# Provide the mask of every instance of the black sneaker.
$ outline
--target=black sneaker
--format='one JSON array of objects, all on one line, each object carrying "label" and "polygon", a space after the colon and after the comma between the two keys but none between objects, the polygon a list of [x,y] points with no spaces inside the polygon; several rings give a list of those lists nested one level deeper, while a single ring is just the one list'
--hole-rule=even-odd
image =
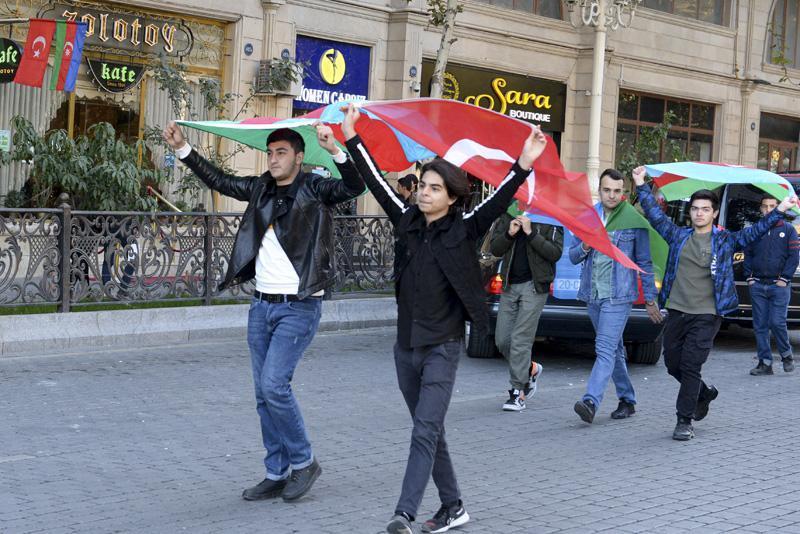
[{"label": "black sneaker", "polygon": [[635,405],[623,400],[620,400],[617,409],[611,413],[611,419],[622,419],[630,417],[635,413]]},{"label": "black sneaker", "polygon": [[795,365],[792,356],[790,356],[782,358],[783,369],[785,373],[793,372],[795,369]]},{"label": "black sneaker", "polygon": [[672,438],[673,440],[684,441],[688,441],[694,437],[694,433],[693,428],[691,423],[691,419],[687,419],[679,418],[676,426],[673,433]]},{"label": "black sneaker", "polygon": [[525,399],[520,390],[516,389],[509,390],[509,398],[503,405],[502,409],[505,411],[521,411],[525,409]]},{"label": "black sneaker", "polygon": [[286,480],[275,481],[277,480],[264,479],[262,482],[250,488],[245,489],[242,494],[243,499],[250,501],[262,500],[266,499],[275,498],[281,495],[286,485]]},{"label": "black sneaker", "polygon": [[758,365],[754,368],[750,370],[750,375],[756,376],[767,375],[774,375],[773,371],[772,364],[767,364],[763,361],[759,359]]},{"label": "black sneaker", "polygon": [[584,422],[591,424],[595,416],[596,408],[592,401],[587,399],[588,400],[581,400],[575,403],[574,410]]},{"label": "black sneaker", "polygon": [[715,386],[708,386],[700,395],[696,406],[694,419],[699,422],[707,416],[711,402],[717,398],[719,393]]},{"label": "black sneaker", "polygon": [[292,471],[282,495],[284,501],[293,501],[299,499],[309,491],[316,480],[320,475],[322,470],[315,457],[312,464],[305,468]]},{"label": "black sneaker", "polygon": [[422,526],[421,531],[425,533],[443,533],[448,531],[452,528],[458,527],[467,523],[470,518],[461,501],[457,505],[449,507],[442,505],[437,513],[430,519],[425,522]]},{"label": "black sneaker", "polygon": [[390,534],[413,534],[412,520],[405,514],[399,513],[394,515],[387,525],[386,532]]}]

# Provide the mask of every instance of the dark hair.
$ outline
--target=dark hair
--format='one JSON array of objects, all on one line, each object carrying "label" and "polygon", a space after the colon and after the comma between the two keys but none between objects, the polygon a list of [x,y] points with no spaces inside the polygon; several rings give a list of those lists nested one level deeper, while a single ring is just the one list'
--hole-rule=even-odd
[{"label": "dark hair", "polygon": [[607,176],[613,180],[622,181],[625,179],[622,173],[617,170],[612,168],[608,168],[602,172],[598,181],[602,181],[602,178]]},{"label": "dark hair", "polygon": [[441,158],[436,158],[422,166],[421,173],[423,176],[428,170],[436,173],[442,177],[445,187],[449,197],[457,199],[453,206],[459,207],[463,207],[470,194],[470,186],[469,181],[466,175],[462,170]]},{"label": "dark hair", "polygon": [[418,183],[418,177],[414,174],[408,174],[398,179],[398,183],[408,190],[412,190],[412,187]]},{"label": "dark hair", "polygon": [[719,199],[716,193],[710,190],[706,189],[702,189],[693,193],[690,198],[689,206],[691,207],[695,200],[707,200],[711,201],[713,210],[716,211],[719,209]]},{"label": "dark hair", "polygon": [[296,153],[305,152],[305,143],[303,137],[295,131],[288,128],[281,128],[273,131],[267,138],[267,148],[272,142],[284,141],[288,142]]},{"label": "dark hair", "polygon": [[763,203],[763,201],[768,200],[775,200],[776,202],[778,201],[776,197],[767,193],[763,194],[760,200],[760,203]]}]

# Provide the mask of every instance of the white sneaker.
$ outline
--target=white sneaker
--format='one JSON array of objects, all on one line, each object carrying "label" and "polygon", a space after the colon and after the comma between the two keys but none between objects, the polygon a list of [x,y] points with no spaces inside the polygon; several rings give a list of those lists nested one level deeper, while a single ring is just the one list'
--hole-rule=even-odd
[{"label": "white sneaker", "polygon": [[532,362],[532,371],[535,370],[535,372],[532,372],[531,376],[529,380],[528,385],[525,390],[525,397],[530,398],[536,393],[537,389],[537,380],[541,377],[543,370],[543,366],[535,362]]},{"label": "white sneaker", "polygon": [[509,392],[510,397],[504,404],[502,409],[505,411],[521,411],[525,409],[525,399],[519,389],[510,389]]}]

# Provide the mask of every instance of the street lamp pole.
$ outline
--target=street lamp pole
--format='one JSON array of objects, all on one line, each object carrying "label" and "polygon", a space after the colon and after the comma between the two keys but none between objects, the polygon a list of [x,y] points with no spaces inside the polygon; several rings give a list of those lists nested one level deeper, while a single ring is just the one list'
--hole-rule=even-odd
[{"label": "street lamp pole", "polygon": [[[629,27],[633,20],[635,9],[642,0],[562,0],[568,10],[569,21],[576,29],[586,25],[594,27],[595,35],[593,53],[593,69],[590,108],[590,115],[588,149],[586,164],[586,169],[592,191],[596,189],[598,183],[600,162],[600,143],[606,43],[608,30],[615,30],[621,27]],[[575,21],[576,12],[579,12],[580,20]]]}]

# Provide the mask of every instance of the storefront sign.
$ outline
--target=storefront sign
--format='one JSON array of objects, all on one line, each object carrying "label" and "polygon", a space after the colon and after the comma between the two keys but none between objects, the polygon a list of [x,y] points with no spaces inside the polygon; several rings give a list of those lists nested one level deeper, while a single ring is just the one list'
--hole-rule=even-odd
[{"label": "storefront sign", "polygon": [[193,45],[193,37],[189,28],[179,21],[156,16],[130,12],[116,7],[112,10],[103,5],[95,5],[82,2],[78,4],[58,3],[50,6],[39,14],[44,18],[65,19],[71,21],[84,21],[87,25],[85,48],[91,50],[120,53],[130,55],[143,55],[154,56],[164,54],[175,57],[188,55]]},{"label": "storefront sign", "polygon": [[123,93],[128,91],[137,86],[145,71],[145,67],[140,65],[124,64],[111,62],[100,60],[87,59],[89,70],[100,88],[106,91],[116,93]]},{"label": "storefront sign", "polygon": [[13,81],[21,60],[22,54],[21,48],[17,43],[9,39],[4,38],[0,38],[0,83],[7,83]]},{"label": "storefront sign", "polygon": [[0,152],[9,152],[11,144],[11,134],[10,130],[0,130]]},{"label": "storefront sign", "polygon": [[[555,81],[452,64],[448,64],[445,74],[443,97],[457,100],[483,107],[506,115],[540,125],[547,131],[564,131],[566,100],[566,85]],[[434,68],[434,62],[425,60],[422,66],[422,96],[430,96],[430,84]]]},{"label": "storefront sign", "polygon": [[369,89],[370,58],[371,51],[369,47],[343,43],[303,36],[298,36],[296,46],[296,61],[308,65],[305,69],[300,96],[293,101],[296,109],[310,110],[342,100],[367,100]]}]

